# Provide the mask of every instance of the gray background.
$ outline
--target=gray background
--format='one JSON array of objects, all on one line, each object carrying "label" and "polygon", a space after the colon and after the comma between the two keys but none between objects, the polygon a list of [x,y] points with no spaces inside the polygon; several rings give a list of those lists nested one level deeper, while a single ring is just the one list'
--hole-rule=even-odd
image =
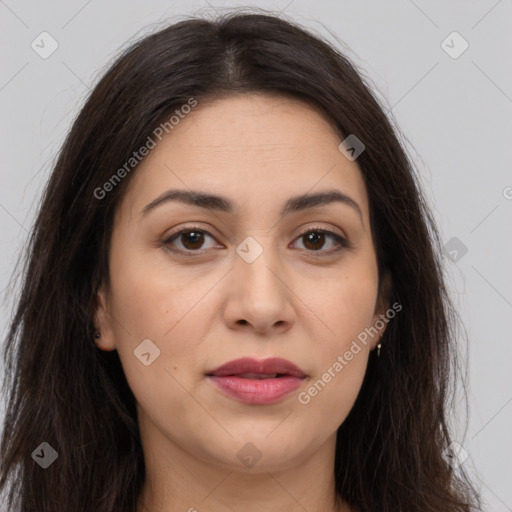
[{"label": "gray background", "polygon": [[[168,2],[161,0],[130,1],[0,1],[0,37],[2,42],[0,88],[1,121],[0,254],[0,289],[3,301],[0,328],[5,335],[14,297],[4,292],[34,217],[36,206],[57,152],[72,121],[87,94],[121,48],[135,38],[194,12],[207,16],[236,5],[251,5],[283,13],[339,45],[341,40],[350,47],[349,55],[368,77],[407,140],[407,147],[421,173],[421,179],[449,251],[445,258],[449,286],[469,337],[469,426],[464,438],[463,421],[454,426],[457,440],[469,455],[463,465],[475,478],[487,503],[487,511],[512,511],[512,373],[510,369],[512,358],[512,273],[510,269],[512,193],[511,152],[512,98],[512,74],[510,69],[512,0],[461,2],[407,0],[382,2],[280,0],[243,4],[235,2]],[[30,45],[45,30],[59,43],[56,51],[44,60]],[[467,50],[454,59],[442,47],[442,42],[455,30],[470,44]],[[462,48],[461,41],[450,37],[443,46],[453,53]]]}]

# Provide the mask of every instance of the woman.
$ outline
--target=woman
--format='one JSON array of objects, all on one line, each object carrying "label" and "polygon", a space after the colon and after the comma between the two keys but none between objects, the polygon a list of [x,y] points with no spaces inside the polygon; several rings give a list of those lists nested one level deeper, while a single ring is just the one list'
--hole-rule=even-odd
[{"label": "woman", "polygon": [[142,39],[124,53],[95,87],[71,129],[49,181],[30,240],[22,292],[6,343],[8,405],[3,433],[0,488],[10,489],[9,511],[168,511],[285,510],[448,512],[479,510],[479,498],[462,470],[445,455],[452,445],[445,416],[455,354],[453,312],[443,283],[439,237],[411,165],[381,107],[346,56],[301,28],[272,15],[239,13],[212,20],[185,20]]}]

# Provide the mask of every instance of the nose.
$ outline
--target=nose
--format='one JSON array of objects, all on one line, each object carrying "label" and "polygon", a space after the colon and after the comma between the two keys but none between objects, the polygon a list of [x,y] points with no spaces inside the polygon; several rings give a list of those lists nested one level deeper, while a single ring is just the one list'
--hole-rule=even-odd
[{"label": "nose", "polygon": [[226,321],[231,329],[251,331],[260,334],[273,334],[282,333],[290,329],[294,321],[295,315],[293,304],[294,296],[290,274],[284,271],[284,266],[270,248],[265,248],[261,254],[253,261],[236,256],[233,270],[229,274],[229,296],[224,313]]}]

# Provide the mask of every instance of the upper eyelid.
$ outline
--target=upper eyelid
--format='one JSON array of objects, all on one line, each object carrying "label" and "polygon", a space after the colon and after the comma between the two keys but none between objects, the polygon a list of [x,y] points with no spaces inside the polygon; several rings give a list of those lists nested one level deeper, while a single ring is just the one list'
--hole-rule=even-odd
[{"label": "upper eyelid", "polygon": [[[348,238],[346,234],[340,228],[336,228],[331,226],[322,226],[317,224],[315,225],[310,225],[300,229],[296,236],[302,236],[310,231],[315,230],[331,233],[342,238]],[[164,235],[164,239],[168,239],[178,234],[192,230],[197,230],[205,233],[212,237],[217,238],[214,234],[210,233],[209,228],[205,228],[198,225],[191,225],[182,227],[173,232],[168,235]],[[335,231],[339,230],[340,232]]]}]

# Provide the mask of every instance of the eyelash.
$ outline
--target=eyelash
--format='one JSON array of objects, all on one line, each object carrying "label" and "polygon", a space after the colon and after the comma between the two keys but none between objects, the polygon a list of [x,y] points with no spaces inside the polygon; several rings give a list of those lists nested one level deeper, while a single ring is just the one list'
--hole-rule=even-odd
[{"label": "eyelash", "polygon": [[[331,236],[338,245],[338,247],[329,251],[318,250],[318,251],[304,249],[308,252],[310,252],[313,257],[326,257],[352,247],[349,241],[335,233],[322,228],[310,227],[308,230],[304,231],[298,235],[297,240],[306,235],[312,233],[319,233]],[[168,249],[174,253],[192,257],[202,255],[205,250],[182,250],[171,246],[171,243],[181,235],[185,233],[193,232],[205,234],[213,238],[215,238],[209,232],[197,226],[191,226],[174,233],[165,238],[162,242]],[[314,254],[316,253],[324,253],[322,254]]]}]

